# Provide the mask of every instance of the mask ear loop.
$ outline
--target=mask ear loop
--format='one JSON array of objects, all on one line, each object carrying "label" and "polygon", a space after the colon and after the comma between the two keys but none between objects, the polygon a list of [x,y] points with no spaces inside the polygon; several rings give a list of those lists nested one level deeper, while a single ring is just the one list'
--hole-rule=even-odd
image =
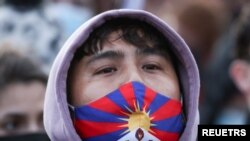
[{"label": "mask ear loop", "polygon": [[181,115],[182,121],[184,125],[183,130],[180,132],[183,132],[185,128],[187,122],[185,109],[184,105],[185,107],[184,102],[184,98],[183,93],[181,93],[180,97],[181,109],[182,107],[181,111]]},{"label": "mask ear loop", "polygon": [[184,104],[184,98],[182,93],[181,92],[180,100],[182,107],[182,115],[183,121],[185,124],[187,120],[186,119],[185,109]]},{"label": "mask ear loop", "polygon": [[75,111],[75,107],[73,105],[69,104],[68,105],[69,109],[74,112]]},{"label": "mask ear loop", "polygon": [[69,104],[68,104],[70,115],[73,122],[73,125],[75,125],[76,118],[75,117],[75,107],[73,105]]}]

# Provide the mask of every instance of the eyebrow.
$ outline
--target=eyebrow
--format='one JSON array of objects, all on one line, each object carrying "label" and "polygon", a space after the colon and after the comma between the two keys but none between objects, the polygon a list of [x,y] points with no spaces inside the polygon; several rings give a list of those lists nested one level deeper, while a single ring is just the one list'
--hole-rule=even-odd
[{"label": "eyebrow", "polygon": [[86,64],[88,65],[99,60],[103,59],[118,60],[124,58],[125,54],[123,52],[119,51],[115,51],[111,50],[112,51],[109,51],[98,53],[94,55],[88,60]]},{"label": "eyebrow", "polygon": [[166,50],[162,50],[158,48],[139,48],[136,50],[136,54],[139,56],[144,56],[155,55],[160,56],[166,58],[170,57],[169,56],[168,52]]},{"label": "eyebrow", "polygon": [[8,113],[8,114],[4,116],[7,118],[12,118],[10,117],[15,118],[21,119],[27,116],[26,115],[25,113]]}]

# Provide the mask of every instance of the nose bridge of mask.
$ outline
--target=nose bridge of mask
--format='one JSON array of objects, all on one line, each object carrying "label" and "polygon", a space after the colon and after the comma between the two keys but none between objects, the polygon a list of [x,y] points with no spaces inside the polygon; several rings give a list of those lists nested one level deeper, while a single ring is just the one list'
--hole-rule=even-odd
[{"label": "nose bridge of mask", "polygon": [[[171,139],[169,140],[177,141],[182,130],[184,126],[183,119],[182,115],[181,102],[169,98],[152,90],[141,83],[133,81],[123,85],[116,90],[99,99],[86,105],[78,107],[73,107],[75,117],[74,121],[76,129],[81,138],[87,141],[92,139],[116,141],[120,139],[128,137],[136,140],[136,135],[145,135],[141,140],[156,138],[152,141]],[[138,130],[143,134],[136,134]],[[108,128],[102,128],[104,127],[110,127]],[[171,136],[168,135],[171,133]]]}]

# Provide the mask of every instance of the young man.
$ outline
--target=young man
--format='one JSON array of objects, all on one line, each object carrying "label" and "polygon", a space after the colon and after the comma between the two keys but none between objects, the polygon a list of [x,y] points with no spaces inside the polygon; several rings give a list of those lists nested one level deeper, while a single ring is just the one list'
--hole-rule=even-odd
[{"label": "young man", "polygon": [[186,141],[192,141],[196,140],[197,130],[197,125],[199,121],[198,108],[199,82],[199,77],[196,64],[190,51],[180,36],[161,20],[153,15],[144,11],[132,10],[113,10],[101,14],[91,19],[78,29],[67,42],[58,55],[52,68],[46,94],[44,111],[45,115],[45,128],[52,141],[66,141],[70,140],[79,141],[96,141],[105,140],[116,141],[133,140],[144,141],[142,140],[164,141],[168,140],[175,141],[179,140]]},{"label": "young man", "polygon": [[37,65],[28,58],[22,55],[15,50],[10,49],[6,49],[6,46],[2,47],[0,53],[0,116],[0,136],[8,136],[38,133],[45,133],[43,123],[43,106],[46,87],[47,80],[47,76],[41,71]]}]

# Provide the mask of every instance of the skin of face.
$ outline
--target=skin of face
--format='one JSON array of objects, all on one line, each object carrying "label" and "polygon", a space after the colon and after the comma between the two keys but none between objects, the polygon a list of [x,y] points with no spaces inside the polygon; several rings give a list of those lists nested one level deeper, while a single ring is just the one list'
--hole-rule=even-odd
[{"label": "skin of face", "polygon": [[121,86],[129,82],[134,81],[140,82],[157,92],[176,100],[180,100],[180,91],[177,74],[176,73],[173,65],[169,56],[165,55],[160,51],[155,48],[141,49],[125,42],[121,39],[117,39],[117,33],[112,33],[109,37],[109,41],[104,42],[103,49],[95,54],[90,56],[86,56],[82,59],[76,64],[75,64],[70,78],[70,84],[71,102],[74,106],[78,106],[85,105],[102,97],[115,90]]},{"label": "skin of face", "polygon": [[10,84],[1,92],[0,97],[0,108],[1,106],[0,115],[0,136],[4,136],[18,134],[33,133],[37,133],[37,132],[41,133],[44,132],[43,121],[43,106],[45,90],[45,86],[43,83],[36,81],[31,81],[33,82],[25,83],[16,83]]},{"label": "skin of face", "polygon": [[231,64],[229,72],[232,79],[237,87],[242,93],[246,98],[248,105],[249,110],[250,108],[250,63],[248,61],[236,59]]}]

